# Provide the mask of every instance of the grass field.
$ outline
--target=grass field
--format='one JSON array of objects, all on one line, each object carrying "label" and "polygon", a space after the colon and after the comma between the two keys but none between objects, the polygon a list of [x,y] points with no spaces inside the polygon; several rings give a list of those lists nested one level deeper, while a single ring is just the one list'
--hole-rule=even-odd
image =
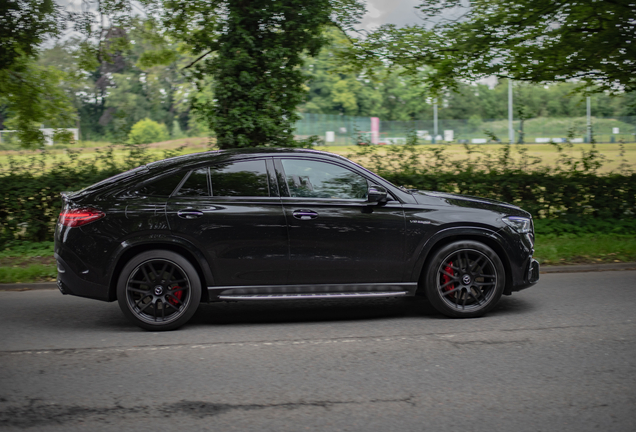
[{"label": "grass field", "polygon": [[[180,149],[181,154],[195,153],[212,149],[209,138],[200,137],[196,138],[187,138],[151,144],[147,146],[149,157],[153,160],[162,159],[166,156],[165,152]],[[623,144],[623,151],[619,144],[598,144],[597,149],[604,158],[604,164],[599,172],[609,172],[618,170],[620,165],[625,163],[636,168],[636,143]],[[95,143],[89,142],[71,146],[72,150],[80,150],[78,160],[90,161],[99,164],[109,143]],[[527,156],[540,158],[543,165],[555,165],[557,154],[554,146],[547,144],[530,144],[524,146],[527,150]],[[23,161],[39,154],[39,151],[0,151],[0,171],[7,171],[9,158],[19,161]],[[472,153],[472,158],[488,156],[495,157],[505,144],[485,144],[471,146],[472,150],[479,153]],[[67,161],[65,156],[66,148],[54,146],[47,150],[50,156],[46,158],[46,169],[50,169],[63,161]],[[467,149],[461,144],[443,144],[444,152],[450,159],[462,159],[467,157]],[[327,151],[350,157],[361,147],[353,146],[317,146],[316,149]],[[575,158],[580,157],[583,150],[588,151],[592,147],[588,144],[577,144],[563,152]],[[128,152],[125,146],[115,146],[114,156],[116,160],[123,161]],[[423,145],[419,148],[422,153],[421,162],[426,165],[427,154],[430,154],[431,146]],[[520,159],[517,145],[512,145],[512,157],[516,160]],[[364,157],[353,156],[354,160],[364,165],[366,161]],[[388,147],[383,146],[377,149],[379,155],[387,153]]]},{"label": "grass field", "polygon": [[[622,164],[626,164],[632,167],[636,167],[636,142],[622,145],[616,144],[597,144],[596,148],[603,157],[603,165],[599,172],[604,173],[617,171]],[[556,148],[549,144],[531,144],[521,146],[513,145],[511,155],[517,161],[521,160],[519,148],[527,148],[527,155],[532,158],[540,158],[542,166],[554,166],[558,154]],[[350,157],[363,165],[365,164],[365,158],[353,156],[360,147],[354,146],[317,146],[316,149],[327,151]],[[472,154],[472,159],[476,159],[480,154],[492,157],[497,155],[505,144],[485,144],[469,146],[474,151],[480,152]],[[452,160],[465,159],[468,155],[466,147],[459,144],[444,144],[444,153]],[[564,149],[563,153],[576,159],[580,158],[583,151],[589,151],[592,146],[588,144],[574,144],[571,149]],[[421,145],[422,155],[420,159],[422,163],[426,165],[426,158],[432,147],[427,145]],[[380,155],[388,153],[386,149],[383,147],[377,150]]]}]

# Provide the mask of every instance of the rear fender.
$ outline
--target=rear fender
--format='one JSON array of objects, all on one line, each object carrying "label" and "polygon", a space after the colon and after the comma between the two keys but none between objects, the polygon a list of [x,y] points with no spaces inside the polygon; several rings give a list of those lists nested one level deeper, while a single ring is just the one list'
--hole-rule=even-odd
[{"label": "rear fender", "polygon": [[[128,239],[118,245],[112,259],[108,264],[110,277],[109,290],[109,300],[114,301],[116,298],[116,286],[120,271],[129,259],[138,254],[144,251],[155,249],[167,249],[182,254],[194,264],[201,278],[201,283],[203,287],[213,285],[213,276],[208,262],[205,256],[190,242],[182,238],[171,235],[156,235],[151,238],[134,238]],[[203,292],[207,294],[207,290],[203,289]],[[207,297],[203,300],[207,301]]]}]

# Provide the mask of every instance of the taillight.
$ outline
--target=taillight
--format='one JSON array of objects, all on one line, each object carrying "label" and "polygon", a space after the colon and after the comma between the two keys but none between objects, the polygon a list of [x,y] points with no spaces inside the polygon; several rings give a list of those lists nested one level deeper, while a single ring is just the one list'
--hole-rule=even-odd
[{"label": "taillight", "polygon": [[59,223],[65,226],[70,227],[77,227],[82,226],[102,218],[105,217],[105,213],[101,211],[91,208],[82,208],[78,209],[72,209],[61,212],[59,218]]}]

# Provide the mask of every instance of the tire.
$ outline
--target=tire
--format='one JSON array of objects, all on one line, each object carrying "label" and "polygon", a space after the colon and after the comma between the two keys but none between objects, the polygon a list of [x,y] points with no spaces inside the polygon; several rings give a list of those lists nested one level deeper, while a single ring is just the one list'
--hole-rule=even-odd
[{"label": "tire", "polygon": [[460,318],[472,318],[481,316],[493,309],[501,297],[505,284],[505,272],[501,259],[491,248],[479,242],[466,240],[451,243],[443,247],[434,253],[425,271],[425,290],[427,298],[437,311],[449,317]]},{"label": "tire", "polygon": [[182,256],[174,252],[166,250],[152,250],[140,254],[131,259],[123,268],[118,278],[117,289],[118,303],[124,315],[132,322],[138,326],[147,330],[158,331],[174,330],[185,324],[197,310],[201,297],[201,281],[193,265]]}]

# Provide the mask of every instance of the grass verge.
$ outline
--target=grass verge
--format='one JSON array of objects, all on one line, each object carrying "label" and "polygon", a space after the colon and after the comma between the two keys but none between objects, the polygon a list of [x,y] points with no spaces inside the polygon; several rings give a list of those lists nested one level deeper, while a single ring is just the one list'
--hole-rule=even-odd
[{"label": "grass verge", "polygon": [[[636,236],[612,234],[587,234],[576,236],[560,236],[536,234],[535,258],[543,265],[593,264],[602,263],[629,262],[636,262]],[[52,256],[53,250],[53,242],[17,244],[10,245],[0,252],[0,283],[19,283],[55,281],[57,274],[55,262]]]},{"label": "grass verge", "polygon": [[631,262],[636,261],[636,237],[606,234],[598,234],[573,237],[554,237],[537,235],[535,247],[535,258],[543,265],[578,264],[622,262]]},{"label": "grass verge", "polygon": [[0,283],[14,283],[37,282],[44,282],[55,281],[57,276],[57,270],[55,264],[30,264],[25,267],[14,266],[10,267],[0,267]]}]

